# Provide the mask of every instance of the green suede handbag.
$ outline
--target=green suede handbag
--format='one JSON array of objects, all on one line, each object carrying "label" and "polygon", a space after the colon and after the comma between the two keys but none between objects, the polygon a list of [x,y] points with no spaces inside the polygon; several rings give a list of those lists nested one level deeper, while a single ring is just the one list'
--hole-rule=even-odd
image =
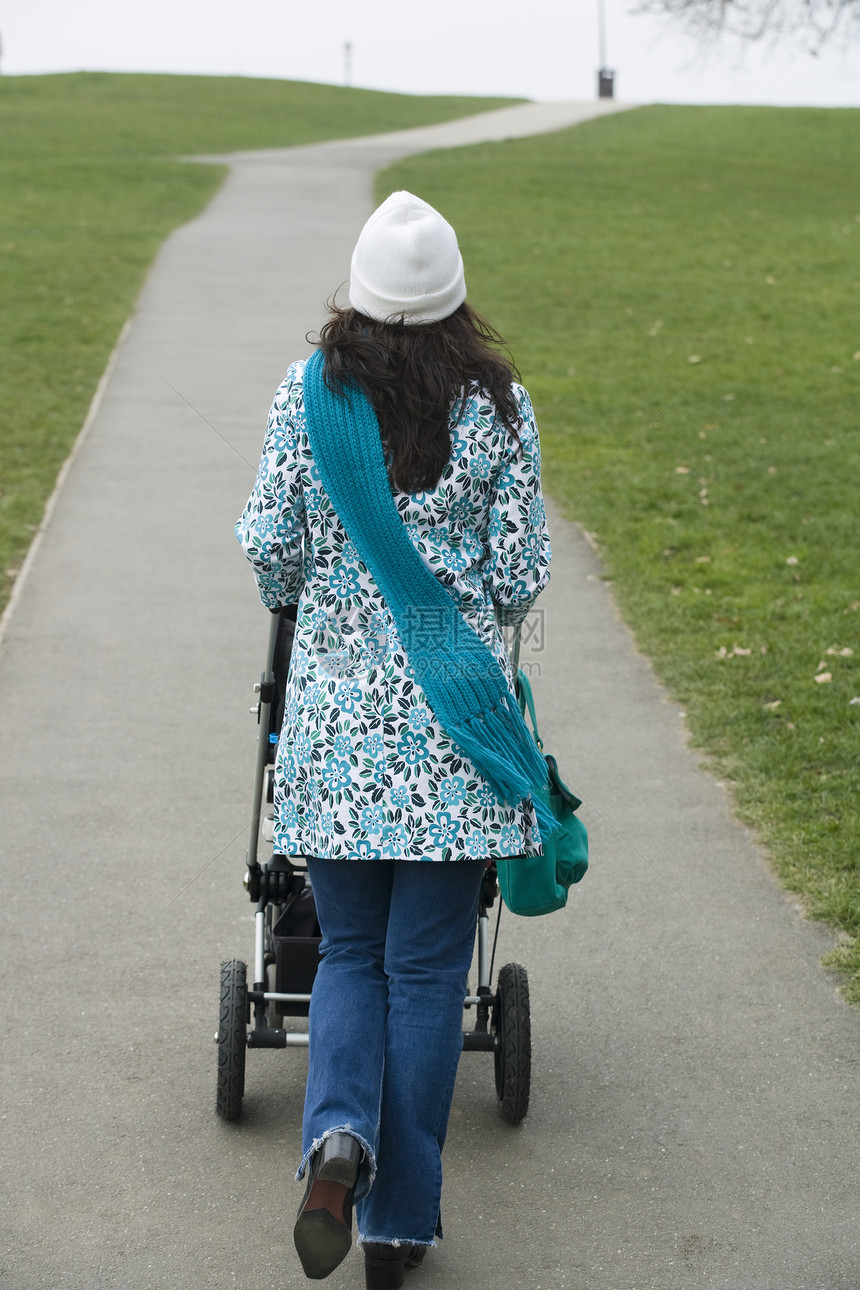
[{"label": "green suede handbag", "polygon": [[[541,795],[556,821],[556,826],[548,836],[542,835],[543,853],[539,856],[518,857],[496,861],[502,899],[511,912],[524,916],[535,916],[549,913],[564,907],[567,901],[569,887],[583,878],[588,866],[588,840],[586,827],[576,814],[581,802],[560,777],[554,756],[544,754],[548,771],[548,783]],[[530,682],[522,670],[517,671],[517,692],[523,717],[528,712],[536,745],[543,752],[543,743],[539,734]]]}]

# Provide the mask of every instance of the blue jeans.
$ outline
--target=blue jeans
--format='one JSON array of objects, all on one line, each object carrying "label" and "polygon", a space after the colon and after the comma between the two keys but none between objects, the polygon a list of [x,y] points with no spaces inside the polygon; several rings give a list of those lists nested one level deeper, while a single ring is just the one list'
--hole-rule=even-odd
[{"label": "blue jeans", "polygon": [[303,1157],[298,1176],[302,1176],[311,1152],[332,1132],[347,1130],[361,1141],[366,1154],[356,1192],[359,1238],[366,1242],[433,1244],[440,1227],[441,1157],[462,1043],[463,1004],[475,938],[478,900],[485,860],[442,863],[408,861],[310,859],[308,865],[323,937],[320,962],[310,1005],[309,1069],[303,1124]]}]

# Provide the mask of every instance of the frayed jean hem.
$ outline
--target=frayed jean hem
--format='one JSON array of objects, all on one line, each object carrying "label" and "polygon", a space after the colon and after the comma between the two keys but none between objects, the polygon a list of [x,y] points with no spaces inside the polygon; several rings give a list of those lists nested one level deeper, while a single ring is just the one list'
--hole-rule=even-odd
[{"label": "frayed jean hem", "polygon": [[394,1238],[369,1236],[359,1233],[356,1241],[359,1246],[367,1244],[378,1244],[389,1245],[395,1248],[417,1246],[424,1246],[436,1249],[437,1243],[435,1239],[409,1238]]},{"label": "frayed jean hem", "polygon": [[357,1140],[364,1152],[364,1158],[359,1167],[359,1173],[354,1198],[356,1202],[365,1198],[369,1193],[376,1176],[377,1169],[375,1156],[368,1142],[360,1135],[355,1132],[348,1123],[328,1130],[319,1138],[314,1140],[311,1146],[304,1154],[295,1177],[297,1181],[301,1181],[305,1174],[309,1160],[322,1146],[327,1139],[338,1133],[345,1133]]}]

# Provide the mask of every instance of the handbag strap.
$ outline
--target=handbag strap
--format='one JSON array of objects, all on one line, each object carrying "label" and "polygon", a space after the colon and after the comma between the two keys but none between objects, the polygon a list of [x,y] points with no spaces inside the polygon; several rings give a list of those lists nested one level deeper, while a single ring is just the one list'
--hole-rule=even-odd
[{"label": "handbag strap", "polygon": [[[538,731],[535,707],[530,680],[520,668],[517,673],[517,693],[521,710],[524,716],[527,709],[531,721],[535,742],[538,748],[543,752],[543,742]],[[563,798],[570,810],[574,812],[582,805],[582,801],[561,778],[555,756],[546,754],[545,759],[548,768],[551,792]]]},{"label": "handbag strap", "polygon": [[521,711],[524,717],[527,708],[531,723],[535,742],[540,750],[543,751],[543,742],[539,734],[532,690],[530,682],[524,671],[520,668],[517,672],[517,693]]}]

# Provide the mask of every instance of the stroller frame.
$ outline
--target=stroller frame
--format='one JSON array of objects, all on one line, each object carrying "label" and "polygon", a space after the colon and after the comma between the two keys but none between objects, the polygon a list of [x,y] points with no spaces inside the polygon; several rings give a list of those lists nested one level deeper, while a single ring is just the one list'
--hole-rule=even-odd
[{"label": "stroller frame", "polygon": [[[258,699],[250,713],[257,716],[258,728],[251,820],[244,887],[256,905],[252,987],[248,988],[246,963],[236,959],[222,962],[219,1025],[215,1038],[218,1047],[217,1114],[229,1122],[240,1116],[245,1084],[246,1049],[308,1047],[308,1031],[291,1031],[281,1024],[286,1016],[307,1016],[320,936],[279,936],[279,922],[303,897],[306,906],[312,895],[306,869],[290,857],[274,854],[270,861],[258,861],[261,833],[265,833],[264,805],[273,801],[274,769],[296,613],[295,604],[272,613],[265,669],[254,689]],[[493,1052],[498,1111],[510,1123],[518,1123],[528,1111],[531,1070],[531,1038],[528,976],[522,964],[508,963],[501,967],[495,992],[491,984],[501,909],[496,864],[489,860],[482,882],[477,923],[477,988],[464,998],[464,1010],[475,1009],[475,1023],[463,1032],[463,1051]],[[489,910],[499,900],[494,940],[490,950]],[[278,979],[296,973],[298,989],[277,989]],[[514,633],[511,654],[515,675],[519,657],[519,630]]]}]

